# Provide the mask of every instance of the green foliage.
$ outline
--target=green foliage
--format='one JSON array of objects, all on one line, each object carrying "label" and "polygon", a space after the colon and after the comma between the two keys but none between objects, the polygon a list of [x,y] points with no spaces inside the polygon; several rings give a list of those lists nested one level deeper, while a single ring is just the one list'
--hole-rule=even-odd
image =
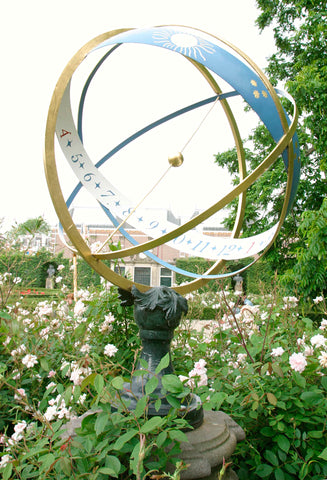
[{"label": "green foliage", "polygon": [[246,276],[246,291],[256,295],[260,295],[264,291],[270,288],[274,280],[275,275],[270,262],[264,257],[254,264],[245,272]]},{"label": "green foliage", "polygon": [[[211,262],[203,258],[199,257],[189,257],[187,258],[178,258],[176,261],[176,265],[177,267],[188,271],[192,273],[201,274],[205,272],[209,268],[210,268],[213,262]],[[178,285],[184,282],[189,280],[189,278],[180,274],[176,274],[176,282]]]},{"label": "green foliage", "polygon": [[285,2],[281,0],[257,0],[257,5],[261,11],[256,23],[261,30],[273,24],[274,35],[277,51],[269,60],[268,73],[275,80],[286,81],[288,90],[295,99],[297,105],[303,115],[302,119],[303,129],[307,135],[306,153],[310,152],[311,160],[320,163],[322,170],[326,171],[326,142],[327,120],[326,110],[327,82],[327,69],[326,50],[327,46],[326,5],[324,1],[292,0]]},{"label": "green foliage", "polygon": [[[199,257],[189,257],[185,258],[176,258],[176,267],[180,268],[192,273],[201,274],[205,273],[213,264],[213,262],[203,258]],[[200,292],[211,291],[217,291],[217,283],[213,279],[205,286],[200,289]],[[177,285],[179,285],[190,280],[190,278],[181,274],[177,273],[176,276],[176,281]]]},{"label": "green foliage", "polygon": [[[29,311],[21,304],[0,312],[0,433],[4,449],[0,454],[0,478],[49,478],[144,479],[158,474],[177,480],[183,467],[179,460],[179,443],[186,441],[184,430],[188,424],[179,414],[181,402],[193,391],[201,397],[204,409],[221,410],[230,415],[246,431],[246,440],[239,443],[231,459],[240,479],[294,480],[305,479],[321,480],[326,477],[327,341],[327,320],[317,323],[301,313],[302,307],[295,297],[287,297],[272,284],[268,293],[250,297],[254,305],[243,303],[242,299],[227,289],[189,296],[189,315],[209,307],[215,312],[214,321],[196,322],[186,319],[176,333],[172,349],[175,374],[162,375],[162,392],[172,406],[168,416],[147,417],[149,403],[159,410],[162,401],[158,396],[159,375],[170,363],[169,355],[164,356],[145,384],[144,395],[138,400],[135,410],[130,412],[121,392],[133,377],[150,375],[144,359],[140,367],[134,366],[141,346],[131,308],[122,309],[116,288],[94,291],[81,291],[79,300],[70,306],[63,300],[41,302]],[[87,413],[74,437],[62,435],[70,415],[81,415]],[[311,310],[327,318],[326,300],[321,296],[316,298]],[[166,474],[169,460],[176,466]],[[301,355],[293,365],[294,354]]]},{"label": "green foliage", "polygon": [[301,235],[302,245],[298,247],[296,252],[297,260],[293,270],[286,272],[282,279],[286,285],[295,284],[298,290],[305,296],[309,296],[312,298],[322,292],[326,292],[327,278],[327,199],[325,199],[322,204],[321,208],[317,211],[304,212],[302,222],[299,228],[299,234]]},{"label": "green foliage", "polygon": [[[132,311],[121,307],[116,287],[106,291],[98,291],[95,295],[85,290],[74,308],[74,314],[68,311],[64,302],[41,303],[34,311],[33,322],[27,318],[31,313],[18,307],[17,314],[8,315],[3,311],[1,318],[0,341],[5,344],[0,356],[1,415],[0,420],[0,433],[12,441],[0,459],[0,478],[54,478],[58,479],[79,478],[136,478],[140,480],[147,473],[166,470],[168,459],[171,465],[176,464],[176,475],[184,468],[178,460],[179,443],[188,439],[181,430],[189,426],[174,406],[166,417],[147,417],[148,404],[163,401],[153,396],[159,380],[157,376],[170,362],[169,354],[163,357],[146,387],[146,396],[140,399],[135,410],[130,412],[121,394],[127,380],[131,382],[133,375],[147,374],[147,365],[142,365],[142,371],[135,370],[134,360],[140,344],[136,326],[131,317]],[[184,387],[177,376],[171,374],[162,376],[163,395],[168,395],[171,402],[180,405],[180,399],[189,394],[190,388]],[[88,412],[73,438],[65,434],[65,424],[73,412],[77,415]],[[116,349],[105,353],[108,342]],[[26,361],[26,355],[30,356],[31,364]]]},{"label": "green foliage", "polygon": [[35,234],[40,233],[48,234],[51,229],[50,225],[45,221],[43,217],[39,216],[39,217],[29,219],[24,222],[14,226],[11,230],[10,235],[17,237],[21,235],[30,235],[34,236]]},{"label": "green foliage", "polygon": [[[301,178],[292,212],[287,217],[277,239],[266,256],[272,270],[282,274],[287,272],[288,284],[295,283],[300,294],[310,294],[310,289],[305,283],[311,280],[305,273],[304,262],[309,266],[310,258],[303,253],[307,247],[312,252],[317,248],[317,244],[311,246],[309,242],[313,241],[313,237],[306,238],[303,233],[308,220],[304,212],[319,211],[326,194],[326,183],[325,174],[327,163],[327,135],[327,63],[326,56],[327,40],[326,7],[325,2],[302,0],[256,0],[260,13],[256,22],[261,30],[272,25],[277,51],[269,59],[267,73],[274,86],[279,82],[286,83],[286,88],[294,98],[300,113],[298,132],[301,151]],[[245,220],[242,235],[247,236],[257,233],[266,229],[277,220],[281,207],[286,184],[286,177],[283,162],[279,161],[250,187],[247,192]],[[245,148],[247,168],[251,172],[273,148],[274,143],[269,133],[263,125],[259,125],[249,137],[252,149]],[[233,149],[216,155],[216,161],[219,166],[227,167],[233,178],[234,185],[238,183],[237,152]],[[317,271],[317,278],[312,278],[313,286],[311,290],[313,295],[322,285],[327,264],[323,258]],[[231,205],[231,213],[225,223],[228,228],[233,227],[238,202],[234,201]],[[285,101],[283,107],[292,115],[290,103]],[[315,276],[314,260],[310,274]],[[296,274],[292,275],[293,267]]]},{"label": "green foliage", "polygon": [[[174,351],[175,368],[181,373],[192,369],[192,358],[203,358],[206,362],[208,384],[197,388],[205,409],[224,410],[246,431],[246,440],[238,444],[232,460],[240,480],[265,478],[269,480],[284,479],[290,480],[307,479],[323,480],[327,474],[326,451],[327,433],[326,429],[327,383],[325,377],[327,361],[326,319],[319,330],[308,318],[299,316],[296,297],[282,297],[273,287],[269,295],[252,298],[256,306],[240,305],[236,297],[227,292],[220,292],[219,299],[220,307],[217,311],[216,322],[209,324],[203,322],[203,331],[181,330]],[[293,354],[300,354],[302,365],[292,368],[290,362]],[[327,312],[322,296],[315,300],[323,307],[325,317]],[[319,338],[321,347],[316,343]]]},{"label": "green foliage", "polygon": [[95,287],[100,285],[101,283],[101,279],[100,275],[93,270],[82,258],[78,258],[77,263],[77,272],[78,284],[78,288],[87,288],[91,286]]}]

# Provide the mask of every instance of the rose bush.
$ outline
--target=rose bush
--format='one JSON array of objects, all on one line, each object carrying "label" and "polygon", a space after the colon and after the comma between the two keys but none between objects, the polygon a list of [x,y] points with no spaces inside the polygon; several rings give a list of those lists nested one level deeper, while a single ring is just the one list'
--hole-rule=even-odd
[{"label": "rose bush", "polygon": [[[135,369],[140,343],[131,308],[122,309],[115,287],[105,290],[81,290],[75,303],[70,304],[65,297],[42,301],[31,309],[26,307],[23,299],[1,311],[0,349],[0,474],[3,479],[54,478],[58,479],[79,478],[102,479],[109,478],[149,478],[167,471],[168,459],[174,457],[175,473],[167,474],[177,479],[183,466],[178,460],[179,442],[186,439],[182,430],[188,423],[177,414],[179,402],[192,390],[201,397],[205,409],[221,409],[233,417],[246,432],[246,440],[237,445],[232,461],[240,479],[307,479],[322,480],[327,477],[326,419],[327,315],[325,299],[320,295],[309,309],[294,297],[284,297],[275,290],[272,294],[243,299],[223,289],[215,293],[195,294],[189,300],[189,314],[175,333],[173,348],[173,360],[176,372],[173,388],[169,391],[171,378],[164,383],[173,408],[168,416],[147,418],[147,404],[156,400],[151,397],[156,382],[148,385],[134,412],[129,412],[120,395],[124,383],[134,375],[145,375],[146,364],[140,372]],[[61,436],[68,421],[91,410],[92,414],[87,416],[73,438]],[[210,305],[214,314],[213,320],[194,322],[193,313]],[[317,323],[302,313],[309,310],[322,319]],[[168,458],[167,447],[171,448]]]}]

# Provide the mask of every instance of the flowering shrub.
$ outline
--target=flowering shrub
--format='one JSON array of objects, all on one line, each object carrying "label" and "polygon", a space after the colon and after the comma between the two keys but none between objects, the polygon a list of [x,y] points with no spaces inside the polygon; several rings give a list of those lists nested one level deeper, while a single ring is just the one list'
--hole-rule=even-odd
[{"label": "flowering shrub", "polygon": [[[303,479],[324,480],[327,476],[326,424],[327,314],[325,297],[319,297],[310,308],[322,318],[318,324],[301,314],[302,307],[295,297],[278,296],[277,292],[244,300],[225,290],[189,298],[189,315],[176,332],[172,349],[176,376],[171,375],[163,382],[172,406],[169,416],[147,418],[147,404],[159,400],[152,397],[156,384],[155,380],[148,383],[135,411],[129,412],[121,396],[123,385],[134,375],[144,375],[147,367],[143,364],[143,370],[134,370],[140,346],[137,328],[132,318],[132,310],[122,308],[115,288],[95,292],[79,290],[77,301],[71,304],[66,299],[46,300],[29,309],[19,302],[0,312],[0,455],[0,479],[22,478],[86,478],[102,480],[109,477],[141,479],[167,471],[167,462],[173,456],[176,470],[173,478],[178,479],[183,465],[178,462],[179,442],[186,440],[182,430],[188,423],[177,415],[179,403],[193,390],[199,395],[205,409],[224,410],[246,430],[247,439],[238,445],[232,459],[240,480],[249,479],[288,480]],[[73,437],[63,434],[66,423],[90,411]],[[194,321],[194,312],[209,306],[216,312],[213,320]],[[171,448],[168,459],[167,447]]]},{"label": "flowering shrub", "polygon": [[[327,433],[326,429],[327,393],[326,371],[327,367],[327,319],[323,317],[320,323],[315,323],[310,319],[299,314],[299,301],[294,297],[279,297],[275,291],[274,295],[252,298],[252,303],[220,291],[219,298],[219,308],[213,322],[195,322],[196,330],[181,328],[174,343],[175,363],[181,374],[184,369],[193,371],[193,358],[201,358],[200,364],[206,368],[207,381],[203,382],[200,371],[196,383],[205,409],[221,409],[232,416],[246,431],[247,439],[238,445],[232,459],[238,466],[238,475],[240,480],[261,478],[281,480],[286,479],[309,479],[322,480],[327,477]],[[322,296],[314,303],[327,318],[326,304]],[[186,320],[186,326],[191,324]]]},{"label": "flowering shrub", "polygon": [[[66,300],[41,301],[31,312],[18,302],[2,314],[0,337],[2,347],[0,357],[1,414],[0,419],[0,446],[3,450],[0,460],[0,478],[82,478],[86,477],[102,479],[121,474],[121,478],[129,478],[130,473],[139,479],[145,468],[164,471],[167,460],[166,446],[175,443],[168,457],[179,451],[177,443],[187,438],[180,428],[187,426],[187,422],[172,412],[166,418],[156,417],[148,419],[146,414],[152,391],[147,387],[145,397],[141,399],[135,411],[129,414],[120,394],[125,379],[130,380],[132,370],[134,375],[145,374],[146,368],[139,372],[135,370],[134,364],[140,345],[137,328],[132,318],[132,310],[121,307],[116,288],[99,292],[79,291],[76,303],[70,306]],[[93,408],[94,413],[85,418],[76,438],[62,438],[65,424]],[[179,395],[186,396],[190,391],[176,378],[181,387]],[[184,466],[175,460],[177,472]],[[165,384],[172,398],[176,393],[169,391],[169,380]],[[151,452],[155,448],[157,461]]]}]

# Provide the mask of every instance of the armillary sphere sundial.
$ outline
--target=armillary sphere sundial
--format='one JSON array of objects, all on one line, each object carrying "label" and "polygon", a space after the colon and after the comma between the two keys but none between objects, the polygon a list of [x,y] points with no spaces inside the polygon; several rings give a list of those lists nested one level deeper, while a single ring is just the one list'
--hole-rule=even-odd
[{"label": "armillary sphere sundial", "polygon": [[[187,312],[187,300],[181,296],[204,285],[210,280],[237,275],[242,270],[224,273],[222,269],[226,261],[253,257],[259,258],[273,243],[294,200],[300,174],[299,147],[296,132],[298,113],[293,99],[284,92],[274,89],[262,71],[238,48],[219,38],[199,30],[181,26],[160,26],[151,28],[114,30],[96,37],[79,50],[67,65],[59,79],[52,98],[47,121],[45,147],[45,169],[49,189],[61,226],[72,244],[68,246],[86,260],[91,267],[103,277],[119,287],[123,304],[134,305],[134,317],[139,327],[143,348],[141,357],[149,364],[144,377],[134,377],[130,383],[125,383],[123,396],[132,410],[144,393],[144,383],[155,376],[159,384],[151,394],[148,416],[166,415],[172,407],[162,391],[163,376],[173,373],[170,352],[170,341],[183,313]],[[220,104],[227,119],[237,150],[240,182],[229,193],[218,199],[213,205],[182,225],[154,216],[154,209],[141,209],[143,202],[167,175],[179,171],[187,161],[188,152],[184,154],[185,146],[168,157],[164,172],[157,166],[155,153],[151,162],[152,170],[158,168],[157,179],[149,189],[142,189],[142,176],[134,180],[139,183],[140,200],[135,202],[102,173],[101,167],[136,140],[142,142],[147,135],[161,129],[172,120],[185,118],[189,113]],[[132,44],[135,56],[137,49],[146,46],[176,57],[192,68],[210,92],[209,96],[166,114],[128,135],[99,160],[93,162],[83,141],[82,121],[86,95],[99,70]],[[219,417],[221,412],[203,413],[200,398],[191,393],[183,401],[180,409],[194,429],[190,442],[193,446],[183,453],[186,463],[194,463],[195,470],[199,473],[199,465],[204,466],[198,477],[205,478],[223,457],[229,458],[235,447],[236,440],[226,422]],[[283,204],[278,221],[266,231],[248,238],[239,238],[244,217],[246,190],[268,169],[281,157],[288,175]],[[75,224],[69,209],[83,187],[93,196],[114,226],[114,232],[124,236],[131,246],[117,250],[109,250],[106,245],[112,236],[95,252],[90,248]],[[254,111],[275,140],[275,147],[255,170],[247,174],[244,150],[240,133],[229,102],[232,97],[240,97]],[[138,284],[119,274],[107,263],[142,253],[161,265],[190,278],[189,283],[171,288]],[[154,253],[155,248],[166,244],[191,256],[203,257],[213,261],[213,265],[203,274],[195,274],[170,265]],[[231,237],[225,238],[204,235],[197,227],[218,212],[238,197],[238,211]],[[58,144],[79,182],[65,201],[59,180],[55,149]],[[93,55],[98,59],[82,87],[77,114],[72,108],[71,86],[82,63]],[[285,97],[293,104],[293,118],[289,118],[280,102]],[[198,439],[203,447],[203,428],[210,439],[208,450],[199,452]],[[148,240],[141,244],[132,236],[133,229],[144,233]],[[158,374],[156,370],[160,360],[169,358],[169,364]],[[120,166],[122,179],[127,179],[129,172],[122,161]],[[202,173],[201,157],[197,164],[199,178]],[[109,74],[106,88],[110,89],[112,78]],[[153,399],[160,399],[161,404],[155,408]],[[193,472],[183,478],[196,478]],[[244,433],[239,426],[239,441]],[[226,451],[226,439],[231,440]],[[179,73],[167,72],[170,77]],[[205,128],[204,120],[198,127]],[[185,145],[192,148],[189,140]],[[133,83],[133,69],[130,74]],[[217,126],[217,144],[219,138]]]},{"label": "armillary sphere sundial", "polygon": [[[272,245],[293,202],[298,184],[300,168],[298,139],[296,133],[298,115],[295,103],[288,94],[273,88],[263,72],[238,48],[219,38],[196,29],[180,26],[159,26],[150,28],[114,30],[99,36],[90,41],[78,51],[65,68],[57,83],[50,106],[46,129],[45,152],[45,170],[51,197],[63,229],[69,238],[72,246],[101,276],[125,290],[130,290],[134,282],[116,273],[104,260],[122,259],[141,252],[165,267],[188,276],[191,280],[186,285],[173,287],[176,292],[184,294],[196,289],[211,280],[239,273],[220,273],[226,260],[233,260],[261,255]],[[128,192],[122,192],[102,174],[100,167],[135,140],[173,119],[206,105],[218,103],[222,106],[234,138],[238,156],[240,182],[225,196],[190,220],[179,226],[169,221],[156,218],[152,211],[139,213],[142,197],[147,196],[149,192],[141,192],[141,201],[136,204],[129,199]],[[104,62],[109,62],[113,54],[118,55],[121,47],[128,44],[147,45],[168,51],[173,55],[179,55],[192,64],[212,90],[212,96],[165,115],[129,136],[96,163],[90,158],[84,145],[81,127],[84,102],[89,85]],[[282,155],[288,177],[283,205],[278,222],[266,231],[248,238],[238,238],[241,232],[244,215],[246,190]],[[130,243],[130,247],[114,251],[106,251],[102,248],[93,253],[76,226],[69,212],[70,206],[82,187],[85,188],[97,201],[115,227]],[[255,170],[247,175],[243,145],[237,124],[228,102],[229,97],[241,96],[266,127],[277,145]],[[153,249],[166,244],[187,254],[214,260],[214,264],[203,275],[187,272],[167,263],[153,253]],[[238,198],[238,212],[231,238],[209,237],[195,228],[230,203],[234,198]],[[76,124],[72,110],[70,94],[71,84],[74,74],[85,58],[102,49],[104,54],[90,74],[82,90]],[[76,175],[79,182],[66,202],[59,181],[55,152],[56,138],[70,166]],[[183,163],[183,152],[177,152],[167,159],[167,170],[178,169]],[[150,239],[140,245],[126,228],[126,223],[144,234]],[[289,118],[280,102],[284,96],[294,104],[293,118]],[[215,77],[221,78],[230,88],[223,93]],[[140,291],[146,291],[151,287],[141,284],[135,284]],[[121,165],[122,175],[126,178],[128,174]],[[202,168],[199,160],[199,175]]]}]

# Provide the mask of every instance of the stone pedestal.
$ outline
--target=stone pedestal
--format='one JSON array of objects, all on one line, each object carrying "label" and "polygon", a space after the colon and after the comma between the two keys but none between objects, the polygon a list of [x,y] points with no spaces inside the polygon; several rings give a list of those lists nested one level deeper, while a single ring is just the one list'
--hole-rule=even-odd
[{"label": "stone pedestal", "polygon": [[[223,412],[205,411],[202,425],[198,428],[192,431],[186,433],[189,441],[181,444],[182,452],[180,457],[185,464],[189,465],[188,469],[181,472],[181,480],[189,480],[193,479],[202,480],[207,480],[216,479],[224,460],[226,463],[233,453],[237,443],[245,438],[245,434],[242,428],[229,416]],[[224,476],[224,480],[237,480],[237,475],[231,470],[227,471]]]},{"label": "stone pedestal", "polygon": [[50,289],[54,289],[54,281],[52,277],[48,277],[47,279],[46,277],[46,283],[45,288]]}]

